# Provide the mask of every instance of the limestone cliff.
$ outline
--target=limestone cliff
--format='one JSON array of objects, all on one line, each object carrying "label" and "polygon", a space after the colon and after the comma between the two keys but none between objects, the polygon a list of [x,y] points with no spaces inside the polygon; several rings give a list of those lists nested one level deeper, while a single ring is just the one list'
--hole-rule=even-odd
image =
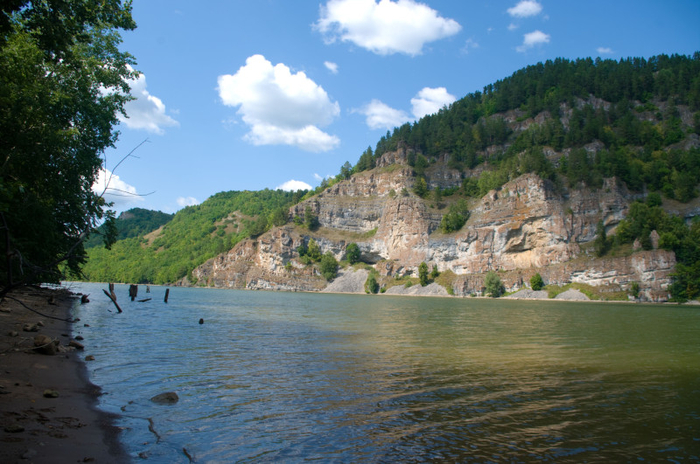
[{"label": "limestone cliff", "polygon": [[[244,241],[230,251],[207,262],[192,273],[198,284],[220,287],[260,289],[318,291],[328,285],[313,267],[302,264],[296,248],[312,238],[319,244],[322,253],[330,252],[339,260],[344,258],[346,245],[354,241],[361,248],[363,261],[372,265],[385,278],[415,275],[421,262],[456,274],[451,291],[458,296],[482,293],[484,273],[493,270],[501,272],[503,281],[509,291],[520,289],[538,271],[547,283],[563,284],[577,282],[619,291],[627,288],[631,282],[638,282],[646,298],[664,301],[675,261],[673,253],[660,250],[639,252],[626,256],[594,259],[590,251],[598,222],[602,220],[610,234],[625,216],[633,195],[616,179],[607,179],[600,189],[583,188],[566,191],[532,174],[524,175],[470,203],[471,217],[459,232],[444,234],[439,231],[440,218],[447,212],[447,204],[436,205],[413,194],[411,190],[415,181],[412,168],[406,164],[405,149],[383,155],[373,170],[360,173],[291,208],[290,218],[303,217],[308,207],[318,218],[321,227],[314,233],[292,223],[269,231],[258,238]],[[459,184],[461,179],[451,171],[444,160],[429,168],[428,182],[446,187]]]}]

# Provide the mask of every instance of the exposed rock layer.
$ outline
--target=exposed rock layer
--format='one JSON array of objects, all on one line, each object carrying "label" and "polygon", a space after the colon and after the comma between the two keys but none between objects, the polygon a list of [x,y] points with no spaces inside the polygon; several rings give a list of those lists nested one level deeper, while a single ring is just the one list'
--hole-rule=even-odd
[{"label": "exposed rock layer", "polygon": [[[405,164],[405,150],[383,155],[376,169],[358,174],[293,207],[289,217],[302,217],[309,210],[318,217],[321,228],[313,233],[300,226],[289,225],[271,230],[257,239],[243,241],[230,251],[207,262],[192,273],[198,283],[218,287],[302,291],[319,291],[328,285],[314,267],[303,264],[296,250],[298,246],[314,238],[323,253],[330,252],[339,260],[343,259],[346,245],[353,241],[360,246],[363,261],[374,265],[381,276],[417,275],[418,265],[422,262],[457,275],[451,290],[458,296],[482,293],[484,273],[499,270],[507,290],[513,291],[523,287],[535,273],[539,272],[547,283],[563,284],[577,282],[617,290],[626,289],[632,281],[640,283],[643,297],[664,301],[675,261],[673,253],[661,250],[639,251],[630,256],[593,259],[587,251],[595,237],[597,223],[602,220],[609,234],[626,215],[629,204],[635,197],[619,182],[608,178],[601,189],[582,188],[563,193],[533,173],[520,176],[470,204],[471,216],[461,231],[449,234],[439,232],[440,219],[447,211],[446,205],[436,205],[410,193],[415,179],[411,168]],[[460,183],[443,163],[444,169],[431,167],[432,183]]]}]

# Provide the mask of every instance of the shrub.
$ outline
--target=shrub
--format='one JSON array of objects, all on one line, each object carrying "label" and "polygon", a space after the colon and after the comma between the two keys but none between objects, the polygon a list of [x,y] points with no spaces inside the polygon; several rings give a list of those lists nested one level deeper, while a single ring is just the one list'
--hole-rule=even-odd
[{"label": "shrub", "polygon": [[330,281],[337,277],[337,273],[338,263],[334,256],[329,252],[328,252],[322,256],[320,264],[320,271],[323,277],[328,281]]},{"label": "shrub", "polygon": [[368,277],[365,283],[365,292],[369,294],[374,294],[378,293],[379,289],[379,284],[376,279],[375,273],[371,272]]},{"label": "shrub", "polygon": [[530,283],[532,290],[537,291],[541,290],[544,286],[544,282],[540,274],[538,273],[531,277],[530,282]]},{"label": "shrub", "polygon": [[490,271],[486,274],[485,281],[486,294],[494,298],[500,297],[505,291],[504,286],[499,276],[493,271]]}]

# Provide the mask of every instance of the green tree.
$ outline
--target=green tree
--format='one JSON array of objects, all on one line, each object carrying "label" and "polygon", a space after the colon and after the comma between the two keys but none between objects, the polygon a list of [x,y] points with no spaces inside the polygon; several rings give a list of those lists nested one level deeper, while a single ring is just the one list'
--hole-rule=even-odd
[{"label": "green tree", "polygon": [[532,290],[537,291],[541,290],[544,286],[544,282],[540,274],[536,273],[535,275],[531,277],[530,282],[531,288]]},{"label": "green tree", "polygon": [[434,280],[439,277],[440,273],[438,269],[437,265],[434,265],[430,274],[430,279],[433,280]]},{"label": "green tree", "polygon": [[353,242],[349,244],[346,248],[346,256],[348,261],[351,265],[356,263],[360,261],[361,254],[361,250],[357,244]]},{"label": "green tree", "polygon": [[493,271],[489,271],[485,277],[485,293],[489,296],[493,298],[498,298],[505,292],[505,288],[498,274]]},{"label": "green tree", "polygon": [[634,281],[636,282],[631,282],[629,292],[630,295],[635,298],[635,299],[639,297],[640,290],[640,286],[638,282]]},{"label": "green tree", "polygon": [[468,219],[470,214],[468,208],[466,200],[460,199],[458,202],[450,206],[449,212],[442,217],[440,225],[440,230],[444,233],[448,233],[460,230],[464,225]]},{"label": "green tree", "polygon": [[422,177],[419,177],[416,181],[413,189],[415,194],[422,198],[425,198],[429,192],[426,180]]},{"label": "green tree", "polygon": [[327,281],[333,280],[337,275],[338,262],[337,261],[331,252],[327,252],[327,253],[323,255],[321,259],[319,268],[322,275]]},{"label": "green tree", "polygon": [[316,241],[312,238],[311,238],[308,244],[308,248],[307,255],[314,261],[318,261],[320,260],[322,255],[321,254],[320,248]]},{"label": "green tree", "polygon": [[0,226],[3,230],[4,259],[0,265],[0,278],[3,282],[3,294],[16,285],[37,282],[54,282],[60,278],[59,266],[63,263],[77,275],[86,257],[83,242],[103,219],[114,220],[103,198],[91,189],[102,166],[101,154],[117,141],[116,122],[130,98],[128,80],[136,75],[129,66],[135,63],[129,54],[119,51],[120,31],[135,29],[130,2],[125,4],[120,0],[86,0],[80,1],[41,0],[4,3],[0,15],[3,19],[0,41],[0,206]]},{"label": "green tree", "polygon": [[427,286],[429,282],[429,276],[428,267],[426,263],[425,262],[421,262],[418,269],[419,273],[419,279],[421,286]]},{"label": "green tree", "polygon": [[364,286],[366,293],[371,294],[375,294],[379,292],[380,287],[378,282],[376,278],[376,272],[370,272]]}]

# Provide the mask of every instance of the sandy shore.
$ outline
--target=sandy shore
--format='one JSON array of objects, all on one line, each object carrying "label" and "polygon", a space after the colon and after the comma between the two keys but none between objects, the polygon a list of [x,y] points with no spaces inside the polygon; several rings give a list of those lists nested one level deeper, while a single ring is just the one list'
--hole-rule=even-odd
[{"label": "sandy shore", "polygon": [[[114,417],[96,409],[97,399],[101,393],[99,388],[88,381],[83,351],[77,350],[57,353],[53,355],[39,354],[34,348],[34,337],[40,334],[59,340],[61,346],[66,347],[71,339],[71,322],[66,322],[76,298],[68,293],[34,288],[25,288],[12,293],[0,305],[0,463],[69,463],[74,462],[117,463],[129,462],[130,458],[118,441],[119,430],[114,424]],[[38,332],[23,331],[25,324],[33,325],[40,322]],[[39,315],[22,306],[20,302],[44,314]]]}]

